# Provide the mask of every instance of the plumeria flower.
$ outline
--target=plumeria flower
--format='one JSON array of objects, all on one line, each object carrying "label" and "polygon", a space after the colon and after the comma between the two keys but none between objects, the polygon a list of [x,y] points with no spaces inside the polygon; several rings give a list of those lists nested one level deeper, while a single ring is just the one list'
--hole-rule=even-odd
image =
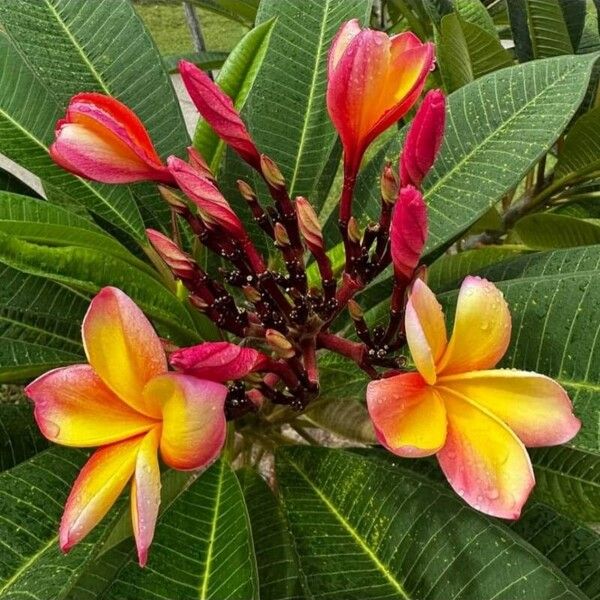
[{"label": "plumeria flower", "polygon": [[226,432],[224,410],[227,388],[220,383],[168,371],[162,343],[145,316],[130,298],[118,289],[108,287],[101,290],[92,301],[82,325],[82,335],[88,363],[53,370],[39,377],[26,388],[26,394],[35,402],[35,418],[42,433],[51,441],[67,446],[100,447],[92,455],[79,474],[67,500],[60,527],[59,541],[62,550],[67,551],[93,529],[105,515],[131,479],[131,508],[133,527],[140,565],[145,564],[154,532],[160,501],[160,475],[158,452],[168,466],[181,470],[204,468],[216,459],[224,444]]},{"label": "plumeria flower", "polygon": [[414,282],[405,313],[406,338],[417,372],[406,373],[371,382],[367,390],[367,405],[379,440],[390,452],[405,457],[420,457],[436,454],[440,465],[450,484],[470,505],[487,514],[510,519],[517,519],[534,483],[534,473],[525,447],[558,445],[572,439],[580,429],[580,422],[572,413],[572,405],[564,389],[552,379],[539,374],[511,369],[493,369],[508,349],[511,331],[511,315],[502,294],[490,281],[476,277],[467,277],[462,284],[458,298],[453,333],[448,342],[443,312],[432,291],[419,278]]},{"label": "plumeria flower", "polygon": [[405,32],[389,38],[385,33],[368,29],[361,30],[359,22],[355,19],[344,23],[332,43],[329,53],[328,74],[327,105],[330,117],[341,138],[347,172],[356,174],[365,150],[376,137],[406,114],[415,103],[422,91],[427,75],[434,65],[434,46],[430,43],[422,43],[412,32]]},{"label": "plumeria flower", "polygon": [[70,101],[65,118],[58,121],[55,132],[56,138],[49,151],[54,161],[65,169],[77,175],[100,182],[117,184],[150,180],[165,183],[173,183],[173,178],[167,168],[163,165],[143,124],[134,112],[115,98],[97,93],[82,93],[74,96]]}]

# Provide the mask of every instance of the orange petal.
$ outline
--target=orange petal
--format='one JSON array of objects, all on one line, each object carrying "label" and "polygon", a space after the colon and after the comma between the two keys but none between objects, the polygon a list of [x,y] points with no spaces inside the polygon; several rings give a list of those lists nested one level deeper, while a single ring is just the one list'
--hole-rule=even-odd
[{"label": "orange petal", "polygon": [[453,332],[445,353],[438,366],[438,376],[493,368],[504,355],[509,345],[511,332],[511,316],[506,302],[501,291],[492,283],[482,278],[470,276],[463,281],[458,298]]},{"label": "orange petal", "polygon": [[436,365],[444,352],[447,344],[446,329],[443,312],[433,293],[421,279],[416,279],[413,285],[406,308],[405,317],[405,328],[408,345],[415,365],[427,383],[432,384],[436,381]]},{"label": "orange petal", "polygon": [[41,376],[26,387],[25,394],[35,402],[35,417],[41,431],[47,438],[56,443],[69,446],[88,447],[100,446],[123,440],[144,432],[151,428],[157,422],[135,411],[117,397],[104,384],[89,365],[75,365],[53,370]]},{"label": "orange petal", "polygon": [[565,443],[574,437],[580,429],[581,423],[572,413],[572,404],[565,390],[557,383],[548,377],[534,373],[515,370],[502,369],[496,370],[472,372],[440,378],[438,384],[459,393],[492,413],[510,427],[526,446],[549,446]]},{"label": "orange petal", "polygon": [[121,399],[135,409],[151,417],[160,417],[160,408],[143,400],[142,391],[145,385],[150,379],[167,371],[166,357],[160,341],[148,319],[130,298],[117,288],[107,287],[101,290],[92,301],[84,320],[82,330],[85,350],[90,364],[107,386]]},{"label": "orange petal", "polygon": [[330,75],[331,76],[339,61],[351,41],[361,30],[359,23],[357,19],[353,19],[346,22],[342,25],[333,39],[329,50],[328,63],[328,67]]},{"label": "orange petal", "polygon": [[131,507],[133,531],[136,542],[139,564],[143,567],[147,563],[148,550],[153,538],[160,502],[161,479],[158,458],[158,448],[161,432],[160,427],[156,427],[144,437],[138,452],[131,492]]},{"label": "orange petal", "polygon": [[226,421],[224,411],[224,402],[228,389],[222,384],[176,373],[170,373],[151,380],[145,389],[144,395],[148,401],[155,402],[161,406],[163,418],[163,427],[160,445],[162,458],[171,467],[182,470],[203,468],[216,459],[224,444],[226,433]]},{"label": "orange petal", "polygon": [[530,460],[524,446],[515,434],[491,413],[449,390],[440,387],[439,392],[444,400],[448,419],[448,428],[446,444],[438,454],[439,463],[453,489],[470,505],[484,513],[494,516],[510,519],[518,518],[535,482]]},{"label": "orange petal", "polygon": [[370,382],[367,388],[367,406],[379,440],[388,450],[400,456],[411,457],[427,456],[436,453],[444,444],[446,436],[446,417],[443,403],[432,386],[428,386],[418,373],[408,373]]},{"label": "orange petal", "polygon": [[82,539],[97,525],[113,505],[131,477],[135,467],[137,454],[144,438],[143,435],[101,448],[95,452],[81,470],[68,497],[60,526],[59,537],[61,550],[65,552]]}]

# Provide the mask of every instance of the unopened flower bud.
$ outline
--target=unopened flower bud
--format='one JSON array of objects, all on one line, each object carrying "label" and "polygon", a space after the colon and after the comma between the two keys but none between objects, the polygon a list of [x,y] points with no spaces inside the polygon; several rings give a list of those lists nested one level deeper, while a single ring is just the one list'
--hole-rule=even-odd
[{"label": "unopened flower bud", "polygon": [[275,242],[277,246],[284,247],[290,245],[290,240],[286,229],[280,222],[276,222],[274,226],[274,230]]},{"label": "unopened flower bud", "polygon": [[257,196],[252,188],[249,184],[242,180],[237,180],[238,189],[243,198],[249,203],[256,202],[257,200]]},{"label": "unopened flower bud", "polygon": [[398,183],[392,167],[391,162],[387,162],[382,172],[380,180],[380,188],[383,201],[389,204],[394,204],[398,194]]},{"label": "unopened flower bud", "polygon": [[174,275],[182,279],[191,279],[196,275],[197,271],[196,265],[192,258],[184,252],[170,239],[158,231],[151,229],[147,229],[146,232],[148,238],[153,247],[170,269]]},{"label": "unopened flower bud", "polygon": [[250,302],[254,304],[261,300],[261,295],[259,291],[255,287],[251,285],[246,285],[242,287],[242,291],[246,299]]},{"label": "unopened flower bud", "polygon": [[363,311],[359,305],[354,299],[350,299],[347,305],[350,316],[354,321],[362,320],[364,315]]},{"label": "unopened flower bud", "polygon": [[316,254],[324,251],[324,243],[321,226],[319,222],[318,217],[314,209],[308,200],[303,197],[297,197],[295,203],[299,228],[302,235],[310,251]]},{"label": "unopened flower bud", "polygon": [[191,165],[202,175],[208,179],[215,181],[214,175],[205,160],[201,153],[192,146],[187,148],[188,152],[188,160]]},{"label": "unopened flower bud", "polygon": [[285,180],[279,168],[273,160],[264,154],[261,154],[260,161],[262,174],[269,185],[275,188],[281,188],[285,186]]},{"label": "unopened flower bud", "polygon": [[272,349],[281,357],[286,359],[295,356],[295,351],[290,341],[280,332],[274,329],[267,329],[265,336],[267,342]]},{"label": "unopened flower bud", "polygon": [[205,310],[209,308],[209,304],[203,299],[196,295],[192,294],[189,297],[189,299],[190,303],[196,308],[202,312],[207,311]]},{"label": "unopened flower bud", "polygon": [[347,230],[348,232],[348,236],[351,241],[355,243],[359,243],[361,239],[361,233],[357,221],[354,217],[350,217]]},{"label": "unopened flower bud", "polygon": [[186,209],[187,207],[186,203],[172,190],[170,188],[158,185],[158,188],[160,195],[175,212],[180,213]]}]

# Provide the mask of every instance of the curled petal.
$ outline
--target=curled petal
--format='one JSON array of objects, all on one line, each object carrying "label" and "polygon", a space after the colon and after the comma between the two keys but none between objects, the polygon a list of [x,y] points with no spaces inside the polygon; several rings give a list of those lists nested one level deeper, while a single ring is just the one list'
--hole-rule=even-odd
[{"label": "curled petal", "polygon": [[85,350],[90,364],[94,370],[108,387],[122,400],[138,411],[150,417],[160,418],[160,410],[152,403],[145,402],[142,396],[142,390],[150,379],[167,371],[166,357],[160,340],[147,318],[131,299],[121,290],[111,287],[105,287],[97,294],[92,301],[83,322],[82,331]]},{"label": "curled petal", "polygon": [[147,431],[155,425],[156,421],[134,410],[118,398],[101,380],[89,365],[75,365],[53,370],[39,377],[26,387],[25,392],[35,404],[35,418],[40,429],[47,438],[56,443],[69,446],[90,447],[105,445],[132,437]]},{"label": "curled petal", "polygon": [[222,384],[176,373],[170,373],[153,379],[145,388],[144,397],[160,403],[163,417],[162,437],[160,443],[161,454],[165,462],[171,467],[181,470],[197,469],[205,467],[216,459],[224,444],[226,433],[226,423],[224,411],[224,404],[228,389]]},{"label": "curled petal", "polygon": [[367,406],[379,440],[386,448],[395,454],[406,457],[420,457],[434,454],[444,445],[446,437],[446,417],[444,405],[434,388],[428,385],[418,373],[406,373],[370,382],[367,388]]},{"label": "curled petal", "polygon": [[61,549],[64,553],[86,536],[103,518],[115,502],[134,472],[138,451],[144,438],[144,434],[97,450],[83,467],[74,484],[66,503],[59,531],[59,541]]},{"label": "curled petal", "polygon": [[230,146],[245,160],[257,169],[260,167],[260,155],[238,112],[234,108],[232,100],[201,70],[192,63],[185,61],[179,61],[179,71],[185,86],[194,104],[201,115],[223,141]]},{"label": "curled petal", "polygon": [[412,279],[414,271],[418,264],[427,238],[428,227],[427,210],[422,194],[415,187],[407,186],[401,189],[397,200],[394,206],[390,232],[391,254],[395,275],[407,283]]},{"label": "curled petal", "polygon": [[405,315],[405,329],[408,345],[415,365],[427,383],[432,384],[436,382],[436,366],[447,346],[446,327],[442,310],[433,293],[421,279],[416,279],[414,283],[407,303]]},{"label": "curled petal", "polygon": [[160,470],[158,460],[158,448],[161,432],[160,427],[156,427],[144,437],[138,451],[131,491],[131,508],[133,532],[136,542],[139,564],[143,567],[147,563],[148,550],[153,538],[160,502],[160,493],[161,487]]},{"label": "curled petal", "polygon": [[440,378],[438,384],[468,398],[474,403],[481,406],[505,423],[512,429],[526,446],[550,446],[565,443],[574,437],[580,429],[581,423],[572,413],[572,404],[566,392],[559,384],[548,377],[530,372],[504,369],[485,371],[477,371]]},{"label": "curled petal", "polygon": [[242,378],[256,370],[260,370],[266,363],[270,362],[268,357],[260,352],[251,348],[243,347],[227,342],[207,342],[176,351],[170,355],[169,362],[173,367],[190,375],[203,379],[220,382]]},{"label": "curled petal", "polygon": [[238,240],[246,238],[245,228],[227,201],[222,195],[213,182],[205,177],[190,165],[177,157],[171,156],[167,161],[170,170],[181,189],[196,205],[201,216],[208,226],[218,226],[222,228]]},{"label": "curled petal", "polygon": [[353,19],[346,22],[342,25],[333,39],[329,50],[328,59],[328,64],[329,76],[333,75],[333,70],[336,68],[348,45],[356,35],[360,33],[361,29],[357,19]]},{"label": "curled petal", "polygon": [[511,330],[511,316],[506,302],[501,291],[492,283],[482,278],[470,276],[463,281],[458,298],[453,332],[446,350],[437,368],[439,376],[493,368],[504,355],[510,342]]},{"label": "curled petal", "polygon": [[107,183],[124,183],[147,180],[171,183],[172,177],[162,163],[143,125],[135,113],[114,98],[96,93],[82,93],[73,97],[68,108],[66,118],[58,122],[56,128],[56,139],[49,150],[52,158],[65,169],[90,179]]},{"label": "curled petal", "polygon": [[517,519],[535,483],[530,460],[523,444],[513,432],[490,412],[445,389],[437,389],[444,399],[448,421],[447,442],[438,454],[439,463],[451,486],[469,504],[480,511],[493,516],[509,519]]}]

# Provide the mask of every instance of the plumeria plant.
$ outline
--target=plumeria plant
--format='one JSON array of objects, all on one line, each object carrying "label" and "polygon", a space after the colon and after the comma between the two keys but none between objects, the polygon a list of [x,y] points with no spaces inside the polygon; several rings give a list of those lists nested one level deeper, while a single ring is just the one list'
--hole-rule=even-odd
[{"label": "plumeria plant", "polygon": [[[593,598],[598,596],[598,534],[584,522],[600,521],[597,368],[600,238],[554,209],[593,191],[600,164],[600,128],[593,98],[595,53],[578,53],[560,2],[541,2],[570,42],[570,51],[521,58],[523,39],[515,34],[516,56],[502,47],[493,16],[481,3],[378,3],[373,13],[369,1],[260,2],[256,22],[224,64],[216,80],[199,58],[178,61],[178,75],[200,118],[192,143],[187,138],[173,89],[133,5],[126,0],[11,0],[0,8],[6,71],[0,84],[1,151],[42,178],[44,199],[17,187],[10,175],[0,197],[0,262],[4,283],[0,375],[5,382],[24,383],[25,403],[0,403],[3,440],[0,481],[0,598],[210,598],[219,599],[348,598]],[[527,221],[538,218],[537,239],[543,239],[544,217],[586,242],[540,253]],[[532,6],[527,31],[530,47],[540,52],[539,24]],[[509,15],[516,31],[520,9],[511,4]],[[466,49],[460,69],[450,49]],[[24,40],[33,29],[40,41]],[[484,74],[477,52],[488,61]]]}]

